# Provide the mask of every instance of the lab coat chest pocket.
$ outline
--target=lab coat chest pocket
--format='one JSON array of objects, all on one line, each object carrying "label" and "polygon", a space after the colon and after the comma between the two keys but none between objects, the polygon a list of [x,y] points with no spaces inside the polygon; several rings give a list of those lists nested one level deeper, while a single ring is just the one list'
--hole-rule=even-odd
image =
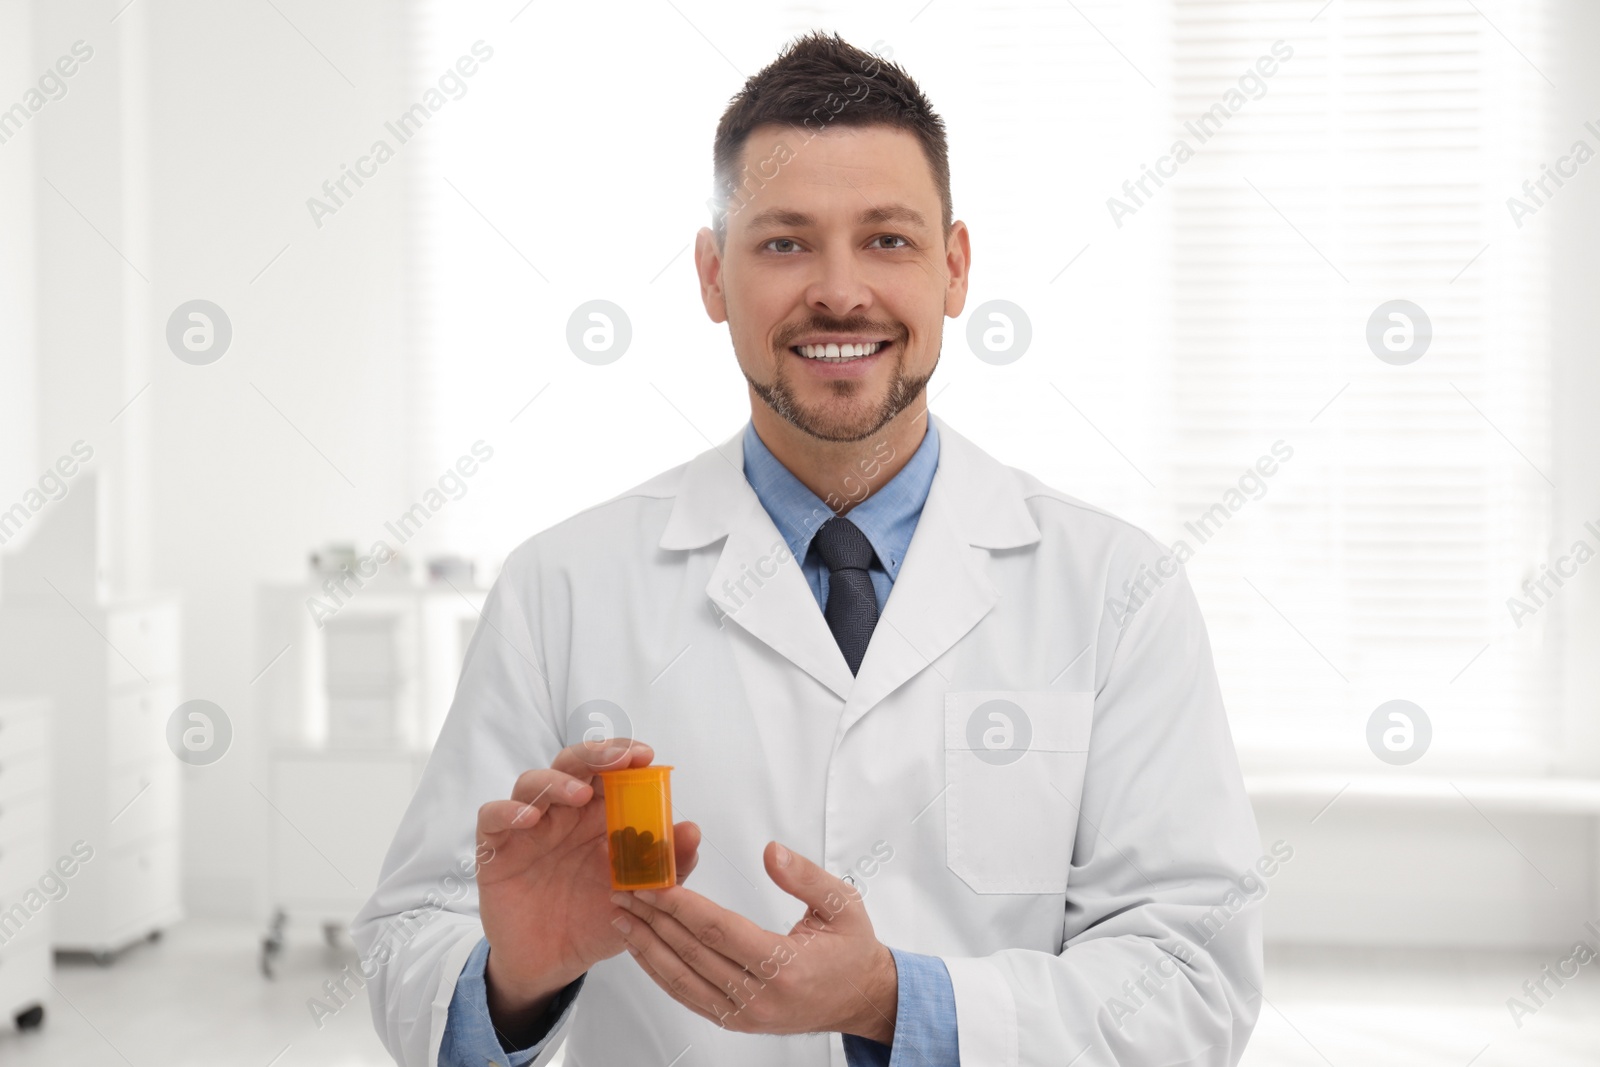
[{"label": "lab coat chest pocket", "polygon": [[947,864],[975,893],[1056,894],[1066,890],[1092,725],[1094,693],[1062,691],[982,691],[945,694],[946,832]]}]

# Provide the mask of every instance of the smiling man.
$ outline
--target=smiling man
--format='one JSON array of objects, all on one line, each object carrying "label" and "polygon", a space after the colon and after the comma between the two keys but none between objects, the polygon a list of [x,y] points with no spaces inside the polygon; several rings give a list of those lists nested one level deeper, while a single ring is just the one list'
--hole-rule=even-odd
[{"label": "smiling man", "polygon": [[[528,540],[510,556],[484,607],[445,726],[356,931],[380,1036],[401,1064],[546,1063],[564,1041],[568,1065],[1235,1064],[1259,1014],[1262,961],[1255,872],[1263,864],[1197,604],[1184,575],[1160,569],[1165,549],[1139,530],[994,460],[926,410],[945,320],[963,311],[972,256],[967,226],[953,219],[944,125],[906,71],[833,36],[810,35],[748,81],[724,113],[715,138],[716,213],[695,244],[701,299],[712,320],[725,323],[752,402],[750,423],[722,446]],[[677,887],[613,894],[598,770],[647,765],[659,757],[673,768]],[[477,895],[445,893],[473,873]],[[1137,610],[1110,611],[1137,589]]]}]

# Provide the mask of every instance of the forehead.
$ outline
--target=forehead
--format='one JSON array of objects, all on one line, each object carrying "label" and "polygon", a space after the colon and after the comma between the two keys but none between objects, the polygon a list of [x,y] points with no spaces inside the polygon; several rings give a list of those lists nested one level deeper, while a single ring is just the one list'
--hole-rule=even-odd
[{"label": "forehead", "polygon": [[932,171],[918,139],[910,131],[883,125],[856,127],[831,126],[819,133],[800,127],[769,125],[755,128],[745,142],[741,161],[743,169],[736,174],[736,201],[742,196],[745,208],[731,215],[730,225],[739,225],[769,209],[792,209],[814,215],[860,215],[862,210],[885,202],[900,202],[916,208],[931,222],[943,217]]}]

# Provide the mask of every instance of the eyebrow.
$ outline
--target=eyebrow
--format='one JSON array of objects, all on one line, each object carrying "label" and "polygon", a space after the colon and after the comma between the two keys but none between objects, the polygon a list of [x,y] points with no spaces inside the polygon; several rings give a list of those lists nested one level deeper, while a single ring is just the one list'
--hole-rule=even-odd
[{"label": "eyebrow", "polygon": [[894,222],[898,222],[920,227],[926,227],[926,221],[921,213],[907,206],[896,204],[891,204],[871,208],[863,212],[859,219],[860,223],[866,225]]},{"label": "eyebrow", "polygon": [[[897,222],[919,227],[926,227],[926,220],[921,213],[905,205],[891,204],[871,207],[862,212],[857,221],[861,225],[873,225],[892,222]],[[816,219],[807,213],[790,209],[768,208],[751,218],[750,229],[758,229],[767,227],[802,228],[816,226]]]}]

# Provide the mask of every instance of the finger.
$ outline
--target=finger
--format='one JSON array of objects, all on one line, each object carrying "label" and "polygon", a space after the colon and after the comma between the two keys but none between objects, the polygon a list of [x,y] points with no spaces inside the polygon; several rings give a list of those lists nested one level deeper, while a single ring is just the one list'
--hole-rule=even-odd
[{"label": "finger", "polygon": [[740,1010],[730,1011],[720,1016],[680,997],[633,945],[629,944],[625,946],[629,954],[650,979],[665,993],[675,1001],[693,1013],[726,1029],[733,1029],[732,1023],[740,1016]]},{"label": "finger", "polygon": [[808,915],[844,930],[858,928],[871,929],[858,890],[797,852],[773,840],[764,851],[764,862],[770,878],[787,893],[808,905]]},{"label": "finger", "polygon": [[561,750],[551,764],[552,768],[586,780],[600,770],[615,770],[650,764],[654,757],[653,749],[644,742],[622,737],[597,741],[580,741]]},{"label": "finger", "polygon": [[753,972],[765,962],[769,967],[774,954],[785,942],[783,935],[767,931],[738,913],[722,907],[692,890],[680,886],[661,890],[636,890],[631,893],[633,911],[654,925],[658,915],[672,920],[701,946],[730,961],[734,966]]},{"label": "finger", "polygon": [[[583,807],[592,797],[592,785],[587,781],[553,768],[537,768],[525,772],[519,776],[511,791],[511,800],[542,812],[555,804],[577,807]],[[530,809],[514,820],[512,828],[518,828],[531,823],[534,814]]]},{"label": "finger", "polygon": [[698,848],[702,838],[700,828],[694,822],[680,822],[673,825],[673,840],[678,884],[682,884],[698,863]]},{"label": "finger", "polygon": [[515,800],[499,800],[486,803],[479,808],[477,830],[480,839],[500,836],[514,829],[527,830],[538,824],[544,815],[543,810]]},{"label": "finger", "polygon": [[636,950],[638,958],[649,965],[664,990],[681,1002],[713,1017],[734,1011],[742,1005],[682,960],[678,955],[649,924],[622,912],[613,922],[631,949]]},{"label": "finger", "polygon": [[702,942],[674,917],[637,899],[630,892],[613,893],[613,902],[647,925],[683,963],[738,1005],[745,1003],[766,984],[759,977],[722,953],[719,948]]}]

